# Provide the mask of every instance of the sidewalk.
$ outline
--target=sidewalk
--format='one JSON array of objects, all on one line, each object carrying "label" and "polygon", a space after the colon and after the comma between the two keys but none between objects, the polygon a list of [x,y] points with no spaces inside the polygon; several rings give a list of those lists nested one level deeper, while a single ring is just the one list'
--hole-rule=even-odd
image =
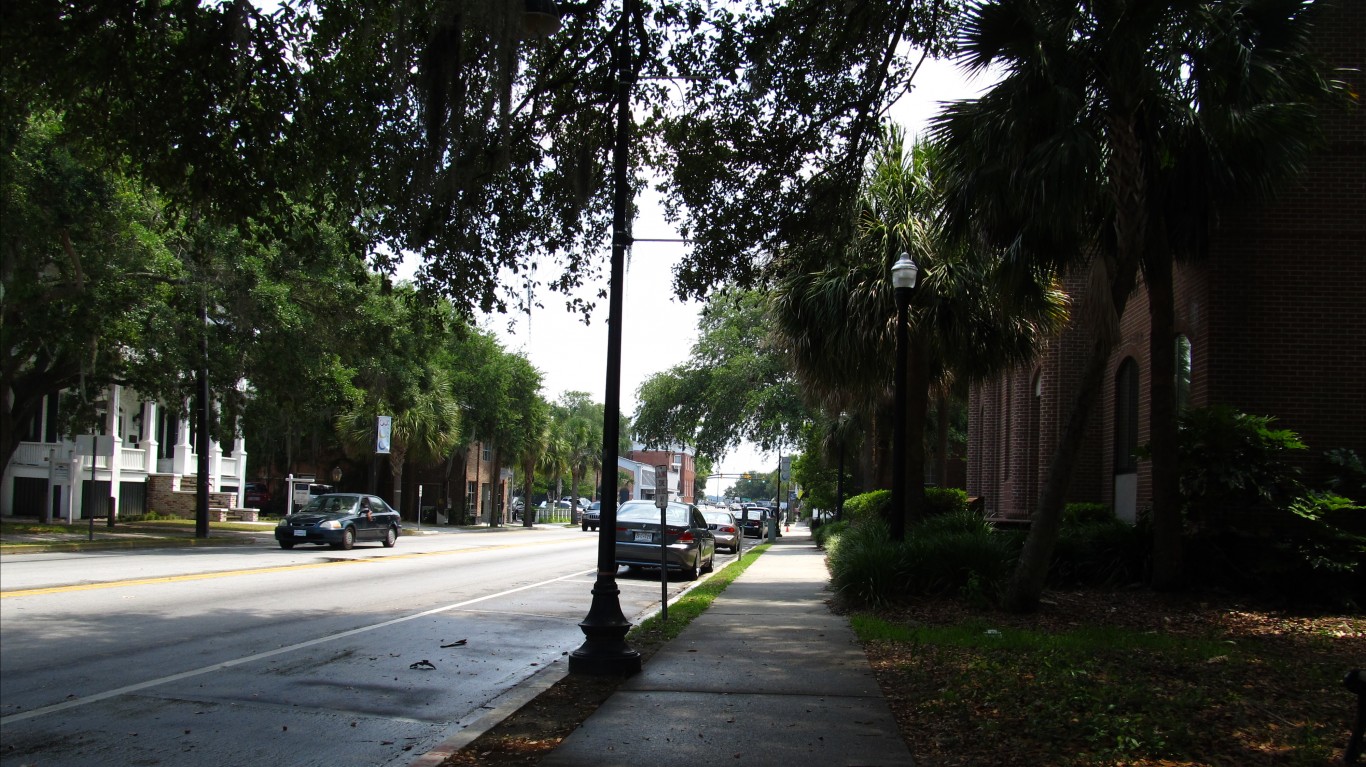
[{"label": "sidewalk", "polygon": [[544,767],[662,767],[721,763],[794,766],[913,765],[913,760],[846,618],[832,614],[825,605],[828,576],[823,552],[814,548],[808,536],[792,533],[783,538],[722,593],[712,606],[649,660],[642,672],[628,680],[552,753],[539,762]]}]

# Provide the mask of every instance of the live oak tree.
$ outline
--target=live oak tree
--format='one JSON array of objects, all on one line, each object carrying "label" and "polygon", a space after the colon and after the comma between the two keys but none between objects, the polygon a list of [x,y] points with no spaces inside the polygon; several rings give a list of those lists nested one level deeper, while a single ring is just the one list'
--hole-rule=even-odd
[{"label": "live oak tree", "polygon": [[639,405],[631,426],[636,437],[648,446],[693,445],[699,455],[720,458],[745,439],[753,442],[766,451],[792,444],[807,414],[788,363],[771,338],[772,325],[767,296],[763,291],[732,289],[715,292],[701,312],[698,336],[687,361],[644,381],[637,394]]}]

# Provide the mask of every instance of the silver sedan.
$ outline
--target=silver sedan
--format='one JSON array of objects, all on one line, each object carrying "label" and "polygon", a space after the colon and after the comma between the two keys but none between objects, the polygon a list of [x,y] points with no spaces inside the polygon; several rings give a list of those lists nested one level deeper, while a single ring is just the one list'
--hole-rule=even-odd
[{"label": "silver sedan", "polygon": [[708,524],[708,528],[712,531],[717,548],[723,548],[732,553],[738,550],[740,535],[739,525],[729,511],[713,511],[709,510],[702,513]]}]

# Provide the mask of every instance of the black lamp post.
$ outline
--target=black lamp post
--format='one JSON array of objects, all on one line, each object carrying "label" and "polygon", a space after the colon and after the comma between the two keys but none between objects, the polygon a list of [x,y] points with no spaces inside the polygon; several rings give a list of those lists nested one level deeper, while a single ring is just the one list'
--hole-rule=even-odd
[{"label": "black lamp post", "polygon": [[837,425],[838,457],[837,492],[837,504],[835,516],[835,521],[841,521],[843,517],[844,493],[845,432],[848,416],[846,412],[841,411]]},{"label": "black lamp post", "polygon": [[908,313],[912,290],[916,283],[918,268],[907,253],[903,252],[890,270],[897,308],[896,331],[896,355],[894,388],[893,473],[892,504],[890,531],[893,540],[899,541],[905,538],[907,429],[906,424],[907,413],[906,384],[908,336]]},{"label": "black lamp post", "polygon": [[200,348],[200,366],[197,372],[196,393],[196,491],[195,538],[208,538],[209,534],[210,448],[209,429],[210,392],[208,362],[208,330],[207,297],[200,297],[199,318],[201,327]]},{"label": "black lamp post", "polygon": [[[627,219],[631,191],[628,183],[631,76],[631,53],[630,35],[639,0],[622,0],[622,16],[614,58],[617,122],[613,154],[614,172],[613,231],[609,293],[608,339],[603,438],[603,465],[615,473],[619,456],[620,377],[622,350],[624,264],[626,251],[631,243]],[[626,644],[625,637],[631,625],[622,613],[616,581],[615,538],[618,498],[615,492],[602,497],[598,535],[597,571],[589,613],[579,625],[586,638],[584,643],[569,655],[569,672],[602,675],[630,675],[641,671],[641,655]]]}]

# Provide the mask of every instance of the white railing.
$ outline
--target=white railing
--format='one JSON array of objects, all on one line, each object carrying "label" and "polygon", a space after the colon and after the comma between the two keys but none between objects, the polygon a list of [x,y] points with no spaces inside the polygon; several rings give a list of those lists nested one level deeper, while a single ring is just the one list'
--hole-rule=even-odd
[{"label": "white railing", "polygon": [[241,459],[234,457],[224,457],[220,459],[219,472],[219,476],[225,478],[240,478],[241,474],[238,468]]},{"label": "white railing", "polygon": [[142,449],[121,447],[120,460],[120,467],[122,471],[138,473],[145,472],[146,466],[145,462],[146,450]]},{"label": "white railing", "polygon": [[56,445],[34,442],[20,442],[20,443],[11,460],[12,465],[21,465],[25,466],[46,467],[49,451]]}]

